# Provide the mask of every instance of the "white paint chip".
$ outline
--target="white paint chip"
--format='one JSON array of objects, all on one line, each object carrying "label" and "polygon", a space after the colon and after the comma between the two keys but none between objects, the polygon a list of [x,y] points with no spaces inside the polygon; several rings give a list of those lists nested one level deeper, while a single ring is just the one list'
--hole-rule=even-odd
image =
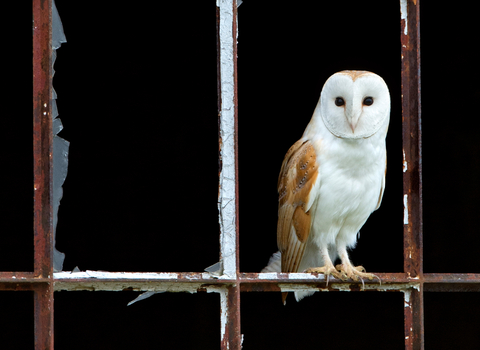
[{"label": "white paint chip", "polygon": [[404,203],[404,225],[408,225],[409,221],[408,210],[408,195],[406,194],[405,193],[403,201]]},{"label": "white paint chip", "polygon": [[318,277],[309,273],[290,273],[289,276],[290,279],[319,279],[324,280],[325,278],[323,274],[318,274]]},{"label": "white paint chip", "polygon": [[221,340],[222,342],[226,331],[226,328],[228,320],[227,309],[228,311],[227,302],[227,293],[228,293],[226,289],[224,289],[220,294],[221,314]]},{"label": "white paint chip", "polygon": [[278,274],[275,272],[269,272],[267,273],[259,273],[258,276],[259,279],[278,279]]},{"label": "white paint chip", "polygon": [[404,174],[408,169],[408,165],[405,157],[405,152],[403,149],[403,170]]},{"label": "white paint chip", "polygon": [[407,308],[411,306],[410,304],[410,300],[411,292],[410,290],[405,290],[404,293],[404,307]]},{"label": "white paint chip", "polygon": [[401,18],[402,19],[405,21],[404,34],[404,35],[408,35],[408,7],[407,0],[400,0],[400,4]]}]

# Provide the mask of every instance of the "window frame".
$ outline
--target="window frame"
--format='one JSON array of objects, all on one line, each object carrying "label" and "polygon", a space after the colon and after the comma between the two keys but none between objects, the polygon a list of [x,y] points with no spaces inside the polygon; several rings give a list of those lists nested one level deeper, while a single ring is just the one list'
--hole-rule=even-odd
[{"label": "window frame", "polygon": [[34,165],[34,272],[0,272],[0,291],[34,291],[35,349],[53,349],[54,305],[54,292],[86,290],[105,291],[165,291],[214,292],[220,294],[221,314],[221,349],[240,349],[242,341],[240,325],[240,292],[313,290],[344,291],[395,291],[404,293],[404,329],[406,349],[424,349],[424,292],[457,292],[480,291],[480,274],[466,273],[423,273],[422,168],[420,70],[420,0],[400,0],[401,28],[401,61],[403,153],[404,233],[404,271],[397,273],[376,273],[382,281],[381,285],[376,281],[366,281],[364,290],[359,282],[344,282],[333,279],[326,285],[323,275],[300,273],[241,273],[239,266],[238,167],[237,37],[237,0],[217,0],[217,45],[220,179],[218,204],[220,227],[220,270],[216,273],[172,273],[160,272],[138,273],[88,271],[82,272],[53,272],[53,261],[52,146],[53,142],[52,125],[52,0],[33,0],[33,143]]}]

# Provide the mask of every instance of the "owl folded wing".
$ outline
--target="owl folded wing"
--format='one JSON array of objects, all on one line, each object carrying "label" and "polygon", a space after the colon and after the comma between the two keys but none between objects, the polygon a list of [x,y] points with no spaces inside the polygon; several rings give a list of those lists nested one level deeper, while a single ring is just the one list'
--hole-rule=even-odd
[{"label": "owl folded wing", "polygon": [[376,210],[380,207],[383,197],[385,186],[386,175],[387,169],[387,160],[385,163],[385,168],[384,175],[382,179],[381,185],[380,192],[376,208],[374,209]]},{"label": "owl folded wing", "polygon": [[312,144],[309,140],[299,140],[289,149],[283,162],[278,181],[279,202],[277,232],[277,243],[282,256],[282,272],[297,272],[304,253],[306,244],[311,228],[311,214],[310,210],[313,204],[316,199],[320,181],[319,176],[316,152]]}]

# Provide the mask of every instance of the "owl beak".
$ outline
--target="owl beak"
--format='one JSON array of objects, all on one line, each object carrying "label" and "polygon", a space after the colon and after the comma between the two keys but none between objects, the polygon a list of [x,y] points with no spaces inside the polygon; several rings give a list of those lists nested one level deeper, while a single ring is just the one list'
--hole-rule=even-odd
[{"label": "owl beak", "polygon": [[345,114],[347,121],[351,128],[353,134],[354,133],[357,126],[362,110],[354,107],[356,106],[354,105],[358,104],[356,100],[352,98],[352,101],[347,102],[345,110]]},{"label": "owl beak", "polygon": [[358,123],[360,117],[360,113],[354,113],[350,119],[349,123],[353,134],[354,132],[355,134],[355,129]]}]

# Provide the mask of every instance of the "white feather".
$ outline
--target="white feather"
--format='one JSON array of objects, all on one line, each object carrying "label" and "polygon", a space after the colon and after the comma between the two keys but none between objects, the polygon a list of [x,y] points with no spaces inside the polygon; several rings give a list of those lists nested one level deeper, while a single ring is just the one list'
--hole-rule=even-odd
[{"label": "white feather", "polygon": [[261,273],[272,272],[281,272],[281,252],[277,250],[270,258],[268,263],[266,267],[261,270]]}]

